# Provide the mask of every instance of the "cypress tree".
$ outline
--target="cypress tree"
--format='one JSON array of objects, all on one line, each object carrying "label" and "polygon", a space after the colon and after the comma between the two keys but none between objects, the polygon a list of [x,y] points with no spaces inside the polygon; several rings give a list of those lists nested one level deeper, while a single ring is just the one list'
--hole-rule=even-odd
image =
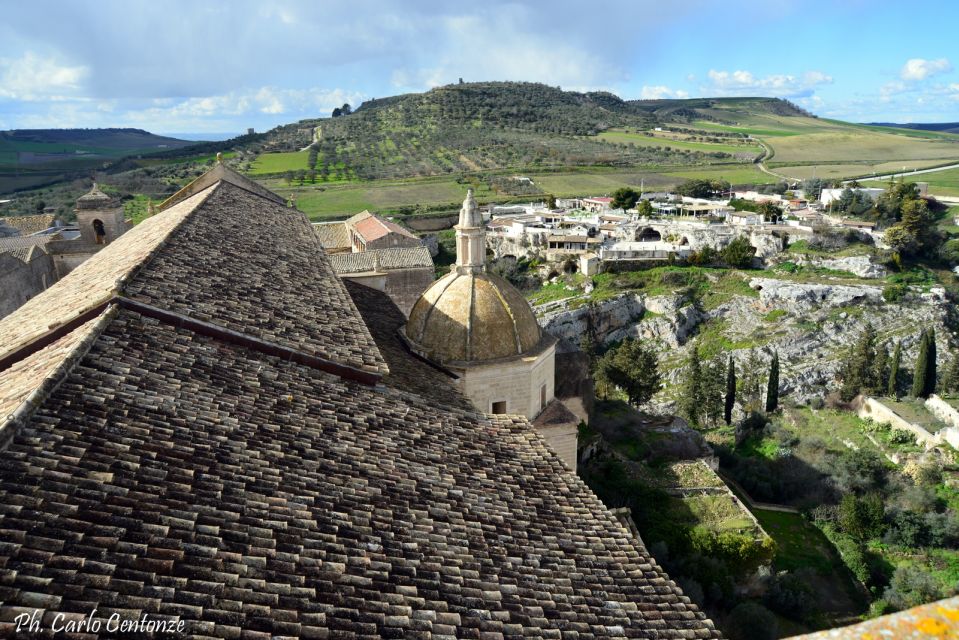
[{"label": "cypress tree", "polygon": [[692,426],[699,426],[701,414],[704,408],[705,400],[702,366],[698,345],[693,345],[689,358],[686,373],[686,379],[679,404],[683,415]]},{"label": "cypress tree", "polygon": [[954,353],[949,367],[945,370],[942,382],[940,386],[940,391],[948,393],[955,393],[959,388],[959,354]]},{"label": "cypress tree", "polygon": [[875,380],[875,331],[871,324],[867,323],[857,342],[851,348],[842,367],[842,376],[843,382],[840,392],[842,400],[848,402],[861,393],[867,393],[880,385]]},{"label": "cypress tree", "polygon": [[767,413],[775,411],[778,406],[779,380],[779,364],[778,351],[774,351],[770,365],[770,369],[767,387],[765,409]]},{"label": "cypress tree", "polygon": [[724,413],[724,419],[727,425],[731,424],[733,410],[736,400],[736,382],[735,361],[731,353],[728,359],[726,382],[726,389]]},{"label": "cypress tree", "polygon": [[930,328],[927,334],[927,340],[929,344],[928,351],[928,357],[926,361],[926,372],[925,387],[923,390],[923,397],[927,397],[935,393],[937,385],[937,357],[936,336],[934,328]]},{"label": "cypress tree", "polygon": [[878,395],[882,395],[886,391],[889,375],[889,362],[888,341],[881,344],[876,351],[874,365],[872,392]]},{"label": "cypress tree", "polygon": [[901,360],[901,341],[897,341],[892,358],[887,383],[887,391],[888,395],[898,400],[900,396],[899,393],[899,383]]},{"label": "cypress tree", "polygon": [[919,350],[914,371],[911,395],[915,397],[922,397],[927,386],[926,377],[928,373],[929,345],[928,337],[926,331],[923,331],[920,338]]}]

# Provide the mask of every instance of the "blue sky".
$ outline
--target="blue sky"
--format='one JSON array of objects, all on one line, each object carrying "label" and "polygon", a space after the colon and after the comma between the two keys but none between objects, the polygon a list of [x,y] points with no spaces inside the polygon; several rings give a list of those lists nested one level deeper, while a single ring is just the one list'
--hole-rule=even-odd
[{"label": "blue sky", "polygon": [[609,90],[625,98],[761,95],[786,97],[819,115],[854,121],[959,121],[959,45],[954,32],[959,22],[959,2],[901,2],[766,0],[643,0],[462,3],[436,0],[416,1],[185,0],[6,1],[0,32],[0,128],[135,126],[157,132],[235,132],[252,126],[259,130],[308,117],[324,116],[341,103],[422,90],[459,80],[529,80],[576,90]]}]

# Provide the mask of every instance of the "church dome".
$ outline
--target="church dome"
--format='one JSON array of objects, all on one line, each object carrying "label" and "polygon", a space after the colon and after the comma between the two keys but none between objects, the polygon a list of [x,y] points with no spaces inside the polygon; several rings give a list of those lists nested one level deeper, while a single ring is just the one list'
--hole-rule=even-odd
[{"label": "church dome", "polygon": [[530,351],[541,341],[541,331],[529,304],[516,288],[504,279],[486,271],[458,270],[452,272],[435,282],[413,306],[406,328],[406,336],[413,347],[425,357],[438,363],[467,362],[478,362],[522,355]]}]

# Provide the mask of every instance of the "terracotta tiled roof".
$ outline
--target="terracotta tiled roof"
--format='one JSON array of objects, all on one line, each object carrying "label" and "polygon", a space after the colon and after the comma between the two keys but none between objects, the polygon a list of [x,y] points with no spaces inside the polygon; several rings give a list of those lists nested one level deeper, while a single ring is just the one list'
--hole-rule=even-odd
[{"label": "terracotta tiled roof", "polygon": [[219,182],[227,182],[275,203],[282,205],[286,202],[283,198],[248,178],[230,169],[221,163],[216,163],[213,168],[197,178],[161,203],[157,211],[163,210],[198,193]]},{"label": "terracotta tiled roof", "polygon": [[4,223],[19,230],[22,235],[27,236],[48,229],[53,226],[55,218],[55,214],[37,214],[39,215],[9,216],[0,217],[0,224]]},{"label": "terracotta tiled roof", "polygon": [[99,610],[100,615],[180,617],[189,636],[231,637],[242,630],[287,636],[412,637],[425,633],[471,638],[482,632],[543,637],[566,629],[586,638],[654,630],[659,638],[711,637],[717,634],[579,479],[566,468],[524,419],[500,416],[488,419],[396,391],[343,382],[328,374],[232,346],[122,310],[89,351],[9,445],[0,468],[1,608],[40,607],[49,612]]},{"label": "terracotta tiled roof", "polygon": [[317,234],[323,247],[328,250],[350,248],[351,244],[348,230],[345,222],[333,222],[329,223],[314,223],[313,227]]},{"label": "terracotta tiled roof", "polygon": [[428,250],[425,246],[371,250],[362,252],[333,254],[329,256],[331,264],[335,272],[339,274],[367,272],[378,269],[385,270],[416,268],[433,268],[433,262]]},{"label": "terracotta tiled roof", "polygon": [[154,252],[171,233],[213,190],[207,190],[167,210],[164,214],[151,217],[122,235],[109,245],[109,251],[99,251],[41,294],[33,297],[16,310],[0,320],[0,360],[13,351],[82,315],[113,297],[124,280]]},{"label": "terracotta tiled roof", "polygon": [[125,291],[131,298],[287,347],[370,371],[385,372],[385,366],[341,281],[336,277],[307,218],[301,212],[262,198],[224,181],[177,230],[177,241],[168,243],[132,278]]},{"label": "terracotta tiled roof", "polygon": [[560,424],[579,423],[580,419],[574,414],[559,400],[553,399],[533,421],[534,426],[546,426]]},{"label": "terracotta tiled roof", "polygon": [[[187,637],[559,637],[719,637],[716,630],[523,418],[479,415],[453,388],[448,375],[413,357],[396,337],[403,316],[382,293],[342,282],[333,274],[305,217],[222,180],[148,219],[110,244],[50,289],[13,314],[37,327],[15,333],[5,318],[0,334],[29,349],[11,352],[0,368],[0,413],[11,412],[0,449],[0,635],[11,633],[14,615],[38,609],[51,617],[57,613],[184,621]],[[375,385],[295,355],[302,349],[328,350],[330,336],[338,335],[347,362],[360,343],[341,330],[347,323],[370,340],[364,347],[383,361],[383,376]],[[82,309],[93,315],[67,325]]]},{"label": "terracotta tiled roof", "polygon": [[390,373],[384,377],[384,382],[394,388],[427,397],[433,402],[475,412],[474,405],[454,388],[456,376],[413,354],[399,337],[397,332],[406,324],[406,318],[386,293],[350,280],[344,282],[364,321],[369,328],[379,350],[388,364]]},{"label": "terracotta tiled roof", "polygon": [[390,233],[396,233],[409,238],[417,238],[412,233],[394,222],[393,222],[365,211],[352,217],[347,221],[354,229],[361,236],[368,242],[378,239]]}]

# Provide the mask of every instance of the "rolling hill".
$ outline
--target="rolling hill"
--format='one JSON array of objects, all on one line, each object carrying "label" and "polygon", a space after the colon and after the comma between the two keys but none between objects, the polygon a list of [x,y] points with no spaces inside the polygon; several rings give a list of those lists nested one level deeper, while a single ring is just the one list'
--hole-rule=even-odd
[{"label": "rolling hill", "polygon": [[[467,182],[489,199],[610,192],[620,186],[666,187],[690,177],[723,179],[736,184],[766,183],[786,179],[861,177],[906,168],[938,166],[959,160],[959,136],[948,133],[862,125],[818,118],[784,99],[755,97],[628,101],[606,92],[579,93],[534,83],[489,82],[447,85],[422,93],[370,100],[348,115],[303,121],[276,128],[246,150],[257,155],[253,161],[240,164],[241,169],[285,194],[296,194],[298,205],[314,217],[339,216],[364,208],[396,212],[437,209],[454,203],[448,198]],[[515,175],[533,180],[514,180]]]},{"label": "rolling hill", "polygon": [[[754,147],[746,158],[736,158],[715,134],[703,134],[709,138],[692,146],[650,136],[643,140],[618,140],[598,135],[610,131],[650,131],[664,122],[684,122],[693,111],[682,104],[626,101],[608,93],[578,93],[538,84],[501,82],[451,85],[424,92],[368,101],[350,115],[335,118],[305,121],[270,131],[263,150],[290,155],[262,158],[250,169],[254,175],[267,175],[308,168],[309,154],[304,150],[314,139],[317,152],[316,169],[328,181],[390,179],[505,170],[529,171],[588,166],[613,167],[661,166],[685,167],[704,164],[750,162],[761,151]],[[762,99],[755,101],[757,111],[764,111],[763,104],[786,104]],[[699,101],[707,107],[715,101]]]},{"label": "rolling hill", "polygon": [[870,123],[870,125],[877,126],[910,129],[924,131],[932,131],[959,134],[959,122],[953,122],[951,123]]},{"label": "rolling hill", "polygon": [[182,148],[196,143],[155,135],[143,130],[128,128],[109,129],[45,129],[0,131],[0,193],[56,182],[89,172],[127,156],[140,155]]}]

